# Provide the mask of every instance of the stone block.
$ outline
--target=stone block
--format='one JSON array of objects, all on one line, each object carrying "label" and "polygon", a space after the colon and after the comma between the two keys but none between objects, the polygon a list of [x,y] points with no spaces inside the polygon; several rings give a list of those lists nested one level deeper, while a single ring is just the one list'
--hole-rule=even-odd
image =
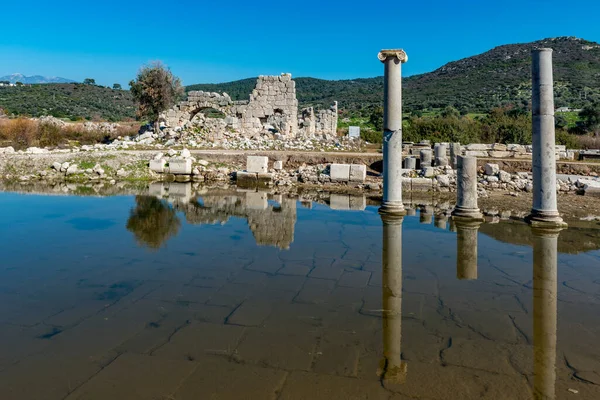
[{"label": "stone block", "polygon": [[150,170],[157,173],[162,173],[165,171],[166,161],[164,158],[161,158],[157,160],[150,160],[149,165]]},{"label": "stone block", "polygon": [[468,151],[465,151],[465,156],[468,157],[488,157],[488,152],[486,151],[466,150]]},{"label": "stone block", "polygon": [[491,146],[487,144],[470,144],[465,148],[469,151],[486,151],[491,149]]},{"label": "stone block", "polygon": [[423,168],[423,176],[426,178],[430,178],[434,176],[435,171],[434,167],[428,166],[427,166]]},{"label": "stone block", "polygon": [[366,178],[366,165],[354,164],[350,166],[349,177],[349,181],[354,182],[364,182]]},{"label": "stone block", "polygon": [[246,172],[255,173],[266,173],[268,170],[268,157],[264,156],[247,156]]},{"label": "stone block", "polygon": [[485,174],[486,175],[490,176],[493,175],[497,175],[500,171],[499,165],[497,164],[487,163],[484,168]]},{"label": "stone block", "polygon": [[508,149],[507,145],[505,144],[495,143],[492,145],[492,149],[495,151],[507,151]]},{"label": "stone block", "polygon": [[192,159],[171,159],[169,162],[169,171],[171,174],[182,175],[191,175],[192,171]]},{"label": "stone block", "polygon": [[488,152],[489,157],[494,158],[508,158],[512,157],[513,153],[508,151],[499,151],[493,150]]},{"label": "stone block", "polygon": [[258,177],[256,173],[252,173],[240,171],[239,170],[236,174],[236,182],[238,186],[243,187],[254,187],[257,185],[258,181]]},{"label": "stone block", "polygon": [[277,170],[278,171],[283,169],[283,161],[277,160],[279,161],[274,161],[273,165],[273,169]]},{"label": "stone block", "polygon": [[349,209],[352,210],[361,210],[361,211],[366,209],[366,199],[364,195],[362,196],[349,196]]},{"label": "stone block", "polygon": [[191,183],[178,183],[174,182],[169,185],[168,190],[169,197],[172,198],[177,199],[185,203],[189,202],[192,197],[192,188]]},{"label": "stone block", "polygon": [[330,199],[330,208],[334,210],[349,210],[350,208],[350,200],[349,195],[343,194],[331,194]]},{"label": "stone block", "polygon": [[332,181],[337,182],[345,182],[349,181],[350,177],[350,164],[330,164],[330,177]]},{"label": "stone block", "polygon": [[524,153],[516,152],[513,154],[513,158],[524,159],[532,159],[532,153]]},{"label": "stone block", "polygon": [[161,198],[165,196],[166,195],[166,191],[164,183],[160,182],[154,182],[149,185],[149,195]]},{"label": "stone block", "polygon": [[246,192],[246,208],[254,210],[264,210],[268,208],[268,202],[267,193],[263,192]]}]

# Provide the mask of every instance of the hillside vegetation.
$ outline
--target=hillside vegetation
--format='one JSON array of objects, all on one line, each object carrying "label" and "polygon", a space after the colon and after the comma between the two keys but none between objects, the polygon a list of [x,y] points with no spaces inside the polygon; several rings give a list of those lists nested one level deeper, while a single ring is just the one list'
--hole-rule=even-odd
[{"label": "hillside vegetation", "polygon": [[8,87],[0,85],[0,106],[6,114],[25,115],[36,117],[44,115],[50,115],[59,118],[118,121],[131,119],[135,118],[136,107],[129,91],[115,90],[101,86],[67,83],[69,84],[38,84]]}]

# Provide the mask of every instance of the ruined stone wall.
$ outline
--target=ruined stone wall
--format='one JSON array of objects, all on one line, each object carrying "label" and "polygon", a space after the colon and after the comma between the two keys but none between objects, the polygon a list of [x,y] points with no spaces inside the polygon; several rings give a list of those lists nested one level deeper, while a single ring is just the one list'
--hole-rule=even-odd
[{"label": "ruined stone wall", "polygon": [[255,89],[251,93],[248,106],[242,118],[242,126],[244,129],[257,130],[261,130],[265,128],[272,131],[275,130],[282,135],[289,137],[294,137],[298,129],[298,102],[296,96],[295,82],[291,78],[291,74],[283,74],[280,76],[259,76]]},{"label": "ruined stone wall", "polygon": [[[247,101],[233,101],[227,93],[222,94],[199,91],[189,92],[187,100],[180,102],[172,108],[159,116],[160,120],[167,129],[177,131],[199,127],[203,127],[209,137],[220,138],[226,132],[237,132],[246,137],[269,134],[278,135],[285,138],[308,137],[322,136],[328,138],[336,135],[338,116],[337,101],[330,109],[315,111],[312,107],[302,110],[299,117],[295,83],[289,74],[282,74],[278,76],[259,76],[255,87]],[[212,121],[203,115],[202,111],[207,109],[214,109],[223,113],[225,117],[217,121]]]}]

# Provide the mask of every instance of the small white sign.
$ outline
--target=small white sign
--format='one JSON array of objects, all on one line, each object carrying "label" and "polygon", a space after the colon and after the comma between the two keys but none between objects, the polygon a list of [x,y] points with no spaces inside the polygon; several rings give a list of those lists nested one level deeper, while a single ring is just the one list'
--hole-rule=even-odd
[{"label": "small white sign", "polygon": [[348,136],[352,138],[356,138],[360,137],[360,127],[358,126],[349,126],[349,132]]}]

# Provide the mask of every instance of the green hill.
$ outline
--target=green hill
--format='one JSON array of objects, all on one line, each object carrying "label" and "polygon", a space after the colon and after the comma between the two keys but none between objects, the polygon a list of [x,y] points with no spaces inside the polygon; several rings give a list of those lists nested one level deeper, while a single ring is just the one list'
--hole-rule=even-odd
[{"label": "green hill", "polygon": [[100,119],[112,121],[124,120],[134,118],[136,109],[129,91],[112,89],[94,85],[87,85],[76,83],[68,83],[64,84],[36,84],[10,87],[6,86],[0,86],[0,108],[4,109],[7,114],[27,115],[35,117],[45,115],[52,115],[59,118],[71,118]]},{"label": "green hill", "polygon": [[[600,44],[572,37],[560,37],[522,44],[515,44],[500,46],[482,54],[451,62],[432,72],[405,78],[403,90],[404,107],[406,111],[438,109],[451,106],[466,112],[486,112],[494,107],[506,104],[527,105],[531,96],[531,49],[538,47],[550,47],[554,49],[555,101],[557,107],[580,108],[593,101],[600,101]],[[336,99],[341,107],[350,111],[369,109],[382,103],[383,93],[383,77],[333,81],[310,78],[296,78],[297,95],[301,106],[328,106]],[[219,84],[201,84],[188,86],[186,90],[225,91],[235,99],[247,99],[255,83],[255,78]]]}]

